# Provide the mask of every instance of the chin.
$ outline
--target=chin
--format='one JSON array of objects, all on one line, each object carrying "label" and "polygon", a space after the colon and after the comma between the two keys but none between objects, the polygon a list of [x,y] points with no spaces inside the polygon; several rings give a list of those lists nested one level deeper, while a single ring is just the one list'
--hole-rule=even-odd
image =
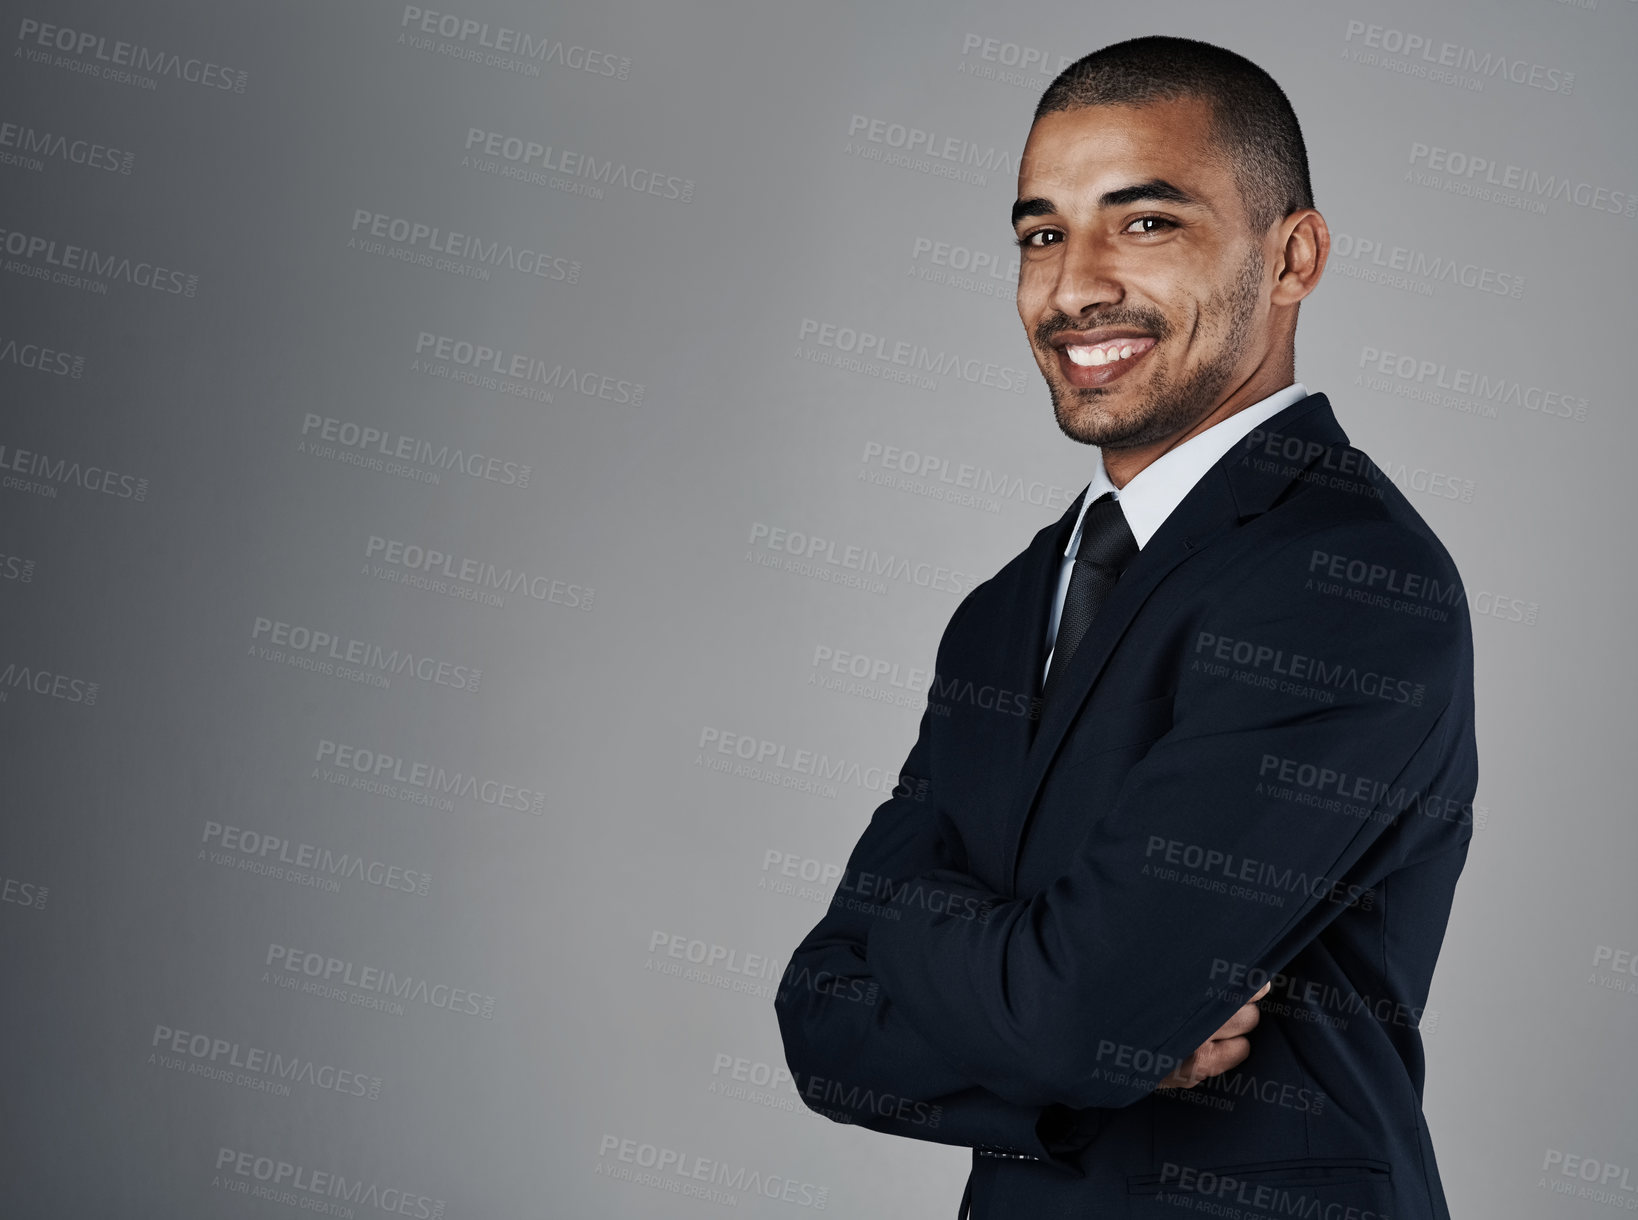
[{"label": "chin", "polygon": [[1061,431],[1068,437],[1081,443],[1103,447],[1118,445],[1128,438],[1142,431],[1146,421],[1133,418],[1131,410],[1111,410],[1107,394],[1090,401],[1079,398],[1081,391],[1076,387],[1054,387],[1053,399],[1055,415]]},{"label": "chin", "polygon": [[1102,447],[1118,446],[1134,432],[1132,421],[1111,417],[1100,408],[1090,410],[1082,408],[1067,415],[1058,412],[1058,421],[1061,431],[1071,439],[1084,444]]}]

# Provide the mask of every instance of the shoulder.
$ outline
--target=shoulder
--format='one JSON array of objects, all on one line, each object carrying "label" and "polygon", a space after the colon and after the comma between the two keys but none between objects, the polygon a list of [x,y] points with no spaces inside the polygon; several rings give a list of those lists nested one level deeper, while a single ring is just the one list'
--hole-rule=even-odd
[{"label": "shoulder", "polygon": [[1433,531],[1385,474],[1370,473],[1365,456],[1345,444],[1331,448],[1331,466],[1315,461],[1267,511],[1243,525],[1197,619],[1192,657],[1244,664],[1256,679],[1305,679],[1309,686],[1333,688],[1337,698],[1372,696],[1441,709],[1472,682],[1472,641],[1466,596],[1454,561]]},{"label": "shoulder", "polygon": [[1357,601],[1375,593],[1415,599],[1426,598],[1465,609],[1465,596],[1457,564],[1434,530],[1405,496],[1391,472],[1355,446],[1336,442],[1311,459],[1264,515],[1251,524],[1245,566],[1268,580],[1299,574],[1304,587],[1310,578],[1339,582],[1360,591],[1352,595]]}]

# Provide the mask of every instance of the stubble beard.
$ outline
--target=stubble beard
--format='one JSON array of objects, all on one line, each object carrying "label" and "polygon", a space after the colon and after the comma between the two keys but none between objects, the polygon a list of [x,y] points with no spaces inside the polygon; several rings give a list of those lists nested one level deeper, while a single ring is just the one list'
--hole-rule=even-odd
[{"label": "stubble beard", "polygon": [[[1253,242],[1234,282],[1209,297],[1202,314],[1218,320],[1223,336],[1214,354],[1182,381],[1175,382],[1154,373],[1147,396],[1135,409],[1116,416],[1103,407],[1112,390],[1059,385],[1055,366],[1047,379],[1057,422],[1062,432],[1075,442],[1117,450],[1150,444],[1189,428],[1216,407],[1232,379],[1256,315],[1264,263],[1260,247]],[[1129,319],[1164,336],[1173,328],[1151,315],[1148,319]]]}]

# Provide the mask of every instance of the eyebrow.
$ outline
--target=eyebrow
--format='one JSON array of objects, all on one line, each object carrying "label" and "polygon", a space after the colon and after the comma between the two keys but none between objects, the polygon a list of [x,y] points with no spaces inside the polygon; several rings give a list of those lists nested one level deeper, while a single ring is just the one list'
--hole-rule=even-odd
[{"label": "eyebrow", "polygon": [[[1152,200],[1184,206],[1206,207],[1203,202],[1165,179],[1154,178],[1149,180],[1108,191],[1099,197],[1096,206],[1100,208],[1122,207],[1144,200]],[[1052,201],[1043,197],[1016,200],[1012,210],[1012,224],[1016,226],[1018,221],[1026,217],[1055,214],[1058,209]]]}]

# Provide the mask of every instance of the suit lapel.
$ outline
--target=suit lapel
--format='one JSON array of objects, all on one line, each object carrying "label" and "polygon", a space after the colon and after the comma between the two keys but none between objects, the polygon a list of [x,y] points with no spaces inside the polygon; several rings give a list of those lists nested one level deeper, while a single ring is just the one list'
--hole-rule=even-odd
[{"label": "suit lapel", "polygon": [[[1029,720],[1016,717],[1019,742],[1009,744],[1009,756],[1022,758],[1019,792],[1006,817],[1002,839],[1006,853],[1000,877],[1013,892],[1021,844],[1038,792],[1062,741],[1117,644],[1147,599],[1172,571],[1247,518],[1263,513],[1315,456],[1299,462],[1276,457],[1258,462],[1259,447],[1272,434],[1330,445],[1348,442],[1323,394],[1314,393],[1278,413],[1221,458],[1187,494],[1123,572],[1073,656],[1055,698],[1029,739]],[[1044,631],[1060,570],[1060,561],[1081,502],[1079,497],[1056,527],[1037,534],[1036,545],[1049,535],[1048,542],[1024,569],[1017,606],[1008,608],[1009,622],[1022,622],[1034,628],[1014,634],[1006,672],[1018,675],[1019,687],[1039,694],[1045,657]]]},{"label": "suit lapel", "polygon": [[[998,672],[1006,687],[1040,698],[1041,674],[1046,658],[1044,635],[1061,568],[1061,560],[1085,494],[1084,488],[1057,522],[1040,530],[1018,561],[1015,578],[1006,584],[1006,600],[998,607],[996,620],[1000,657]],[[1026,765],[1036,721],[1026,716],[996,717],[996,761],[1001,765],[1015,770]]]}]

